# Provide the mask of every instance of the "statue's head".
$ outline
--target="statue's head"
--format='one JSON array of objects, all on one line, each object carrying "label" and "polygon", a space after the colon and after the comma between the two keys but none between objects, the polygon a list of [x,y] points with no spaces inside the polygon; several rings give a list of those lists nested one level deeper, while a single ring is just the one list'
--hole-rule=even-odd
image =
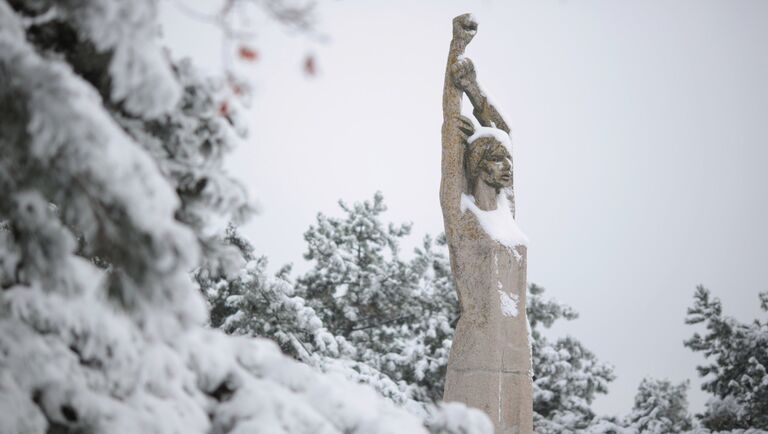
[{"label": "statue's head", "polygon": [[512,165],[511,156],[506,146],[496,138],[491,136],[482,136],[469,143],[466,149],[465,159],[466,171],[470,186],[474,186],[478,180],[498,190],[502,188],[511,187],[513,182]]}]

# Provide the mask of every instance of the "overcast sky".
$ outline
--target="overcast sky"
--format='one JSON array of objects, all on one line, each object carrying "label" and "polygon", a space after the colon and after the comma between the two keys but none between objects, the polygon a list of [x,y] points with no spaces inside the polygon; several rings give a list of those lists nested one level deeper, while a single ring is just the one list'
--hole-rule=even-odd
[{"label": "overcast sky", "polygon": [[[518,221],[529,238],[529,279],[580,312],[582,318],[556,327],[553,335],[572,334],[614,367],[617,378],[608,397],[600,397],[595,406],[600,413],[623,414],[630,410],[637,385],[644,376],[693,381],[689,396],[693,410],[701,409],[705,400],[694,366],[702,360],[681,344],[695,329],[682,323],[696,285],[702,282],[724,301],[725,312],[747,321],[760,315],[757,293],[768,289],[768,25],[768,2],[759,0],[597,1],[584,0],[478,1],[347,0],[320,2],[318,28],[329,37],[326,43],[256,23],[259,60],[249,71],[256,87],[252,108],[247,115],[252,135],[227,161],[261,207],[261,212],[244,231],[275,267],[290,261],[303,271],[304,232],[319,211],[338,215],[337,200],[362,201],[381,189],[389,206],[388,219],[414,222],[415,237],[403,248],[408,253],[423,234],[443,231],[439,204],[441,92],[453,16],[472,11],[481,25],[467,53],[476,64],[480,83],[506,114],[513,131]],[[168,43],[174,53],[189,55],[210,72],[221,72],[221,37],[214,27],[191,18],[167,2],[163,19]],[[303,56],[310,51],[318,58],[318,75],[308,80],[301,68]],[[211,1],[186,0],[189,5],[202,8]]]}]

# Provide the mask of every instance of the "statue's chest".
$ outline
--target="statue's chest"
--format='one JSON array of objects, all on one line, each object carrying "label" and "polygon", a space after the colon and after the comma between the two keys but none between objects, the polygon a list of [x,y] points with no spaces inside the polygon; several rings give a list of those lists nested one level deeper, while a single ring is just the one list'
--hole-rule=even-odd
[{"label": "statue's chest", "polygon": [[474,282],[474,286],[480,284],[491,289],[507,288],[516,285],[520,275],[525,273],[526,247],[522,245],[511,248],[492,238],[478,222],[473,213],[465,212],[460,221],[460,230],[453,244],[452,255],[460,275],[455,276],[457,281]]}]

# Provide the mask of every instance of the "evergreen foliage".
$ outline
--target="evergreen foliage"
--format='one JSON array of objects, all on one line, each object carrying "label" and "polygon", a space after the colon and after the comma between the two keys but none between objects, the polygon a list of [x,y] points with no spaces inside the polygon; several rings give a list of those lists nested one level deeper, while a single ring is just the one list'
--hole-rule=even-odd
[{"label": "evergreen foliage", "polygon": [[341,219],[318,214],[317,221],[305,234],[308,246],[305,258],[312,261],[313,267],[297,280],[297,291],[315,310],[330,332],[345,339],[356,349],[353,358],[387,375],[395,381],[409,386],[411,395],[418,401],[440,400],[452,330],[452,322],[457,318],[456,297],[450,282],[450,274],[445,253],[436,251],[432,239],[426,238],[412,261],[401,260],[398,249],[401,239],[410,233],[410,225],[385,225],[379,216],[386,210],[381,193],[376,193],[373,200],[351,205],[339,202],[344,215]]},{"label": "evergreen foliage", "polygon": [[196,279],[205,292],[211,307],[211,325],[232,334],[268,337],[275,341],[285,353],[305,362],[310,362],[314,356],[326,356],[337,357],[352,350],[344,340],[333,335],[327,331],[313,309],[305,304],[304,299],[295,295],[294,285],[289,280],[290,267],[282,268],[275,276],[268,276],[265,270],[267,265],[267,258],[254,256],[251,244],[240,235],[232,225],[226,229],[225,241],[238,249],[243,265],[239,271],[230,275],[214,275],[208,270],[201,268],[195,273]]},{"label": "evergreen foliage", "polygon": [[[709,363],[697,367],[698,372],[704,379],[702,389],[712,394],[705,411],[700,417],[703,425],[709,429],[718,431],[753,428],[768,429],[768,376],[765,371],[768,364],[768,322],[759,320],[745,324],[723,314],[720,299],[711,297],[710,291],[700,285],[695,291],[693,307],[689,308],[685,323],[692,324],[703,324],[706,328],[706,334],[696,333],[684,344],[694,351],[703,353]],[[768,313],[768,293],[760,293],[761,308]]]},{"label": "evergreen foliage", "polygon": [[575,338],[569,336],[560,338],[553,342],[544,336],[542,328],[551,327],[554,322],[560,319],[573,320],[579,316],[574,310],[553,300],[545,300],[542,295],[544,291],[539,285],[530,284],[527,311],[531,328],[534,374],[534,420],[537,433],[560,433],[585,429],[597,421],[590,405],[598,393],[607,393],[609,384],[614,378],[613,369],[601,362]]},{"label": "evergreen foliage", "polygon": [[626,423],[630,429],[639,433],[653,434],[680,433],[690,430],[693,426],[691,417],[688,413],[687,393],[688,385],[687,381],[674,386],[669,380],[643,379],[639,386],[632,411],[626,419]]}]

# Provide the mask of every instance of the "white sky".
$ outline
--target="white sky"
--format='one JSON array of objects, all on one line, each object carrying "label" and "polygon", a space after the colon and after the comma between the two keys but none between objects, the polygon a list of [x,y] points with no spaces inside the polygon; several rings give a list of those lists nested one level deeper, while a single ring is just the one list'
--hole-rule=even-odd
[{"label": "white sky", "polygon": [[[700,410],[705,399],[694,366],[702,360],[681,344],[694,330],[682,323],[697,283],[704,283],[724,301],[725,312],[746,320],[759,316],[757,293],[768,289],[768,50],[768,2],[757,0],[610,1],[606,0],[466,1],[345,0],[321,3],[319,27],[330,39],[325,44],[256,24],[259,35],[253,42],[261,58],[249,71],[257,88],[249,118],[251,137],[227,162],[263,209],[244,231],[275,267],[290,261],[303,271],[304,233],[318,211],[337,214],[336,200],[368,200],[376,190],[384,191],[391,221],[413,221],[415,235],[404,249],[408,253],[424,233],[439,233],[443,227],[438,198],[442,82],[453,16],[472,11],[481,25],[467,53],[475,62],[481,84],[505,112],[513,131],[518,220],[529,239],[529,279],[580,312],[582,318],[556,327],[553,335],[572,334],[617,369],[611,393],[594,404],[599,413],[626,414],[642,376],[691,381],[691,409]],[[215,28],[192,19],[168,3],[164,15],[167,40],[174,53],[192,55],[199,65],[221,73],[221,39]],[[307,50],[317,54],[320,75],[311,80],[302,75],[301,62]],[[186,0],[195,7],[212,4],[210,0]]]}]

